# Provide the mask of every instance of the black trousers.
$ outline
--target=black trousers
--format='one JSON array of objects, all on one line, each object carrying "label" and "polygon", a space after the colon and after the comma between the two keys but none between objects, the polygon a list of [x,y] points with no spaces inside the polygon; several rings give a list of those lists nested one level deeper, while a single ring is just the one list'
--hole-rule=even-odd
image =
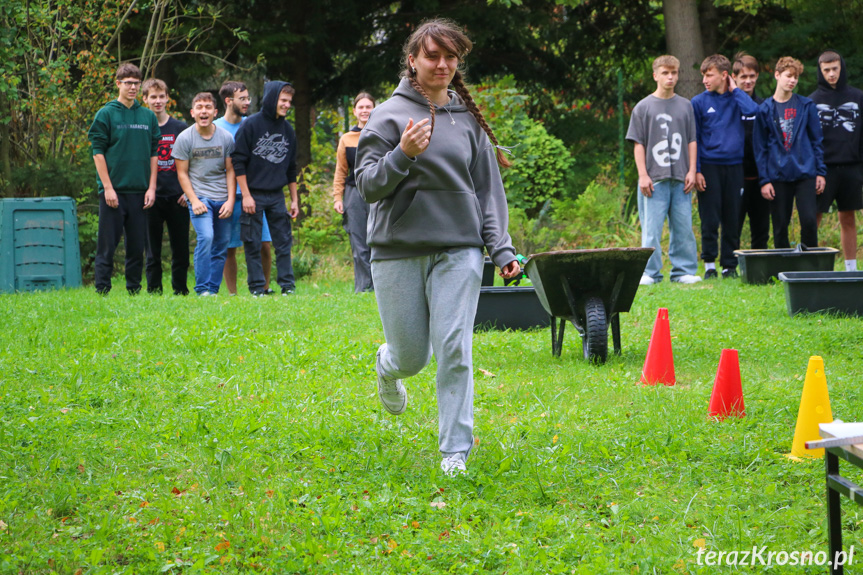
[{"label": "black trousers", "polygon": [[772,218],[775,248],[790,248],[788,229],[791,219],[795,202],[801,227],[801,242],[808,247],[818,247],[818,235],[816,214],[817,208],[815,178],[798,180],[793,182],[772,182],[776,196],[771,203],[771,214]]},{"label": "black trousers", "polygon": [[189,237],[190,214],[188,208],[177,203],[180,195],[168,197],[157,197],[153,206],[146,211],[147,223],[147,253],[146,267],[147,289],[149,293],[162,293],[162,247],[163,227],[167,226],[171,255],[172,287],[175,295],[188,295],[187,279],[190,262]]},{"label": "black trousers", "polygon": [[[742,164],[728,165],[707,164],[701,163],[701,172],[705,178],[707,187],[704,192],[698,192],[698,208],[701,221],[702,249],[701,259],[707,263],[714,262],[718,255],[721,268],[737,268],[737,259],[733,252],[739,248],[739,215],[744,181]],[[721,255],[719,248],[719,229],[721,225]]]},{"label": "black trousers", "polygon": [[762,196],[760,183],[757,178],[744,180],[744,189],[739,217],[739,229],[741,233],[748,214],[751,240],[751,249],[767,249],[770,229],[770,207],[771,203]]},{"label": "black trousers", "polygon": [[133,192],[131,193],[118,193],[118,208],[112,208],[107,205],[103,193],[98,196],[100,202],[96,256],[94,266],[96,291],[100,293],[108,293],[112,286],[113,260],[116,249],[122,238],[125,242],[125,270],[126,288],[131,293],[140,292],[146,240],[146,217],[144,213],[144,192]]},{"label": "black trousers", "polygon": [[251,293],[258,293],[269,287],[265,285],[261,256],[263,215],[265,212],[273,244],[276,255],[277,283],[283,289],[295,290],[295,281],[291,259],[292,237],[291,219],[287,211],[284,194],[281,190],[275,191],[249,190],[256,205],[256,211],[253,215],[242,212],[240,217],[241,233],[247,266],[247,276],[248,286]]}]

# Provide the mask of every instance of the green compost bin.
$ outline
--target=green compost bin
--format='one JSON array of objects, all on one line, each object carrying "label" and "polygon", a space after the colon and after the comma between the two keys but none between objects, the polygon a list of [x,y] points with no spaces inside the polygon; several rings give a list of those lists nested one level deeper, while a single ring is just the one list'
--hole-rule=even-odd
[{"label": "green compost bin", "polygon": [[68,197],[49,197],[45,198],[0,198],[0,292],[19,292],[49,289],[80,287],[82,283],[79,243],[75,200]]}]

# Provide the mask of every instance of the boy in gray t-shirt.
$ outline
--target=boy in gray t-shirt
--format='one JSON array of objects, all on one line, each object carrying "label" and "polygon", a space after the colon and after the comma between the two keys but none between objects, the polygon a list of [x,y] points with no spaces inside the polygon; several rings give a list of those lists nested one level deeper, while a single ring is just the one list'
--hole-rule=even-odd
[{"label": "boy in gray t-shirt", "polygon": [[635,144],[634,153],[639,176],[638,210],[642,231],[642,247],[653,247],[655,251],[649,260],[641,280],[641,286],[661,282],[662,254],[661,239],[665,218],[669,219],[669,258],[672,264],[671,281],[681,283],[695,283],[701,280],[697,273],[697,248],[692,226],[692,205],[690,193],[695,184],[697,147],[693,109],[689,101],[674,93],[679,71],[679,61],[675,57],[667,55],[656,58],[653,63],[653,76],[658,85],[656,91],[639,102],[633,110],[626,138]]},{"label": "boy in gray t-shirt", "polygon": [[191,219],[197,235],[197,245],[194,253],[195,291],[198,295],[208,296],[218,294],[231,231],[231,216],[234,208],[236,181],[230,155],[234,148],[233,138],[227,131],[212,124],[217,112],[215,97],[204,91],[193,98],[191,114],[196,123],[182,132],[177,138],[172,152],[181,186],[188,201]]}]

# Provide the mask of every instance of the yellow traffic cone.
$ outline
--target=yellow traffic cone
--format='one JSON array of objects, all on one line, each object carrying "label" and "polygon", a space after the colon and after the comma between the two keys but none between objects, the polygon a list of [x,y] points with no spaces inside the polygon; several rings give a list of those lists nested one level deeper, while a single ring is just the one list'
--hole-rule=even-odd
[{"label": "yellow traffic cone", "polygon": [[810,457],[821,458],[824,454],[824,449],[807,450],[804,442],[820,439],[819,423],[831,423],[833,419],[830,403],[823,360],[820,356],[811,356],[809,362],[803,388],[791,453],[791,457]]}]

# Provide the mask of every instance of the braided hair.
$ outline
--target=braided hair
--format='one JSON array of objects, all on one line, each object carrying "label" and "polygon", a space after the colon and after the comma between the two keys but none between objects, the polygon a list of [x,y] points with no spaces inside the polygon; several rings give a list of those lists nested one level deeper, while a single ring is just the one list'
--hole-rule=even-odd
[{"label": "braided hair", "polygon": [[[425,51],[427,40],[431,39],[440,46],[457,56],[459,61],[459,68],[452,79],[452,85],[456,92],[461,98],[470,112],[495,146],[499,146],[498,140],[471,95],[468,88],[463,79],[462,68],[465,56],[469,53],[472,47],[472,42],[455,22],[445,19],[435,19],[427,21],[420,25],[409,38],[404,47],[404,56],[406,67],[401,76],[407,79],[415,90],[427,100],[429,106],[431,135],[434,131],[436,111],[435,106],[416,78],[416,71],[410,65],[408,56],[418,57],[421,51]],[[498,164],[502,167],[510,167],[511,163],[504,155],[501,149],[496,147],[496,157]]]}]

